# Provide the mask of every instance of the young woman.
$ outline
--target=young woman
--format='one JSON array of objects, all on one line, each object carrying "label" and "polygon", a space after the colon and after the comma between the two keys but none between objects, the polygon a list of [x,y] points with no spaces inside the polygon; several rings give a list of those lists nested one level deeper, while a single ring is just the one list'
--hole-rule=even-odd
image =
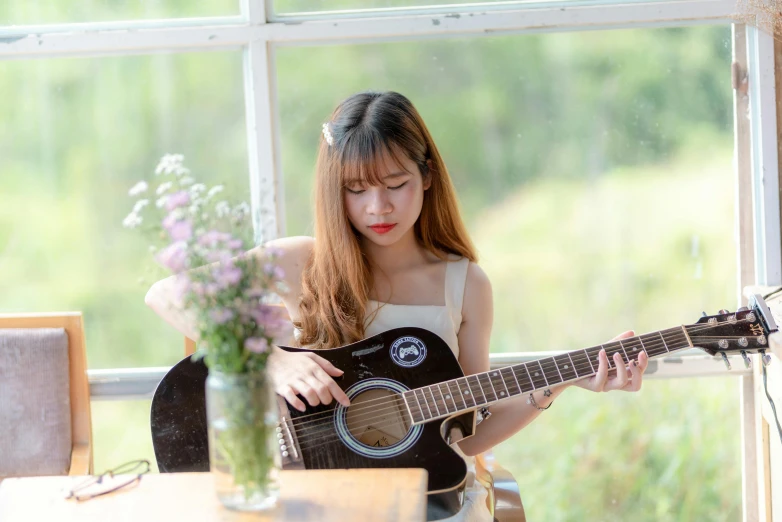
[{"label": "young woman", "polygon": [[[276,247],[288,290],[281,297],[294,324],[297,344],[315,349],[328,349],[351,343],[395,327],[420,326],[439,335],[453,351],[466,375],[489,371],[489,343],[493,317],[491,283],[477,262],[475,250],[460,216],[454,189],[443,161],[421,117],[408,99],[395,92],[362,92],[342,101],[323,128],[316,170],[315,199],[315,237],[280,238],[254,250],[254,255],[263,256],[266,247]],[[277,349],[268,363],[277,390],[295,409],[304,410],[304,401],[313,406],[335,400],[348,407],[348,398],[333,378],[343,372],[316,354],[291,353]],[[491,416],[480,422],[474,435],[457,443],[464,455],[475,456],[510,437],[532,421],[569,386],[565,385],[492,405]],[[644,352],[626,368],[618,354],[615,358],[616,372],[609,376],[607,354],[600,352],[597,375],[575,382],[577,386],[599,392],[613,390],[638,391],[648,362]],[[169,305],[171,278],[154,284],[145,300],[156,312],[186,335],[194,336],[190,320]],[[492,520],[485,506],[485,494],[476,483],[468,492],[464,510],[455,518],[462,520]],[[634,332],[626,332],[616,338],[631,337]]]}]

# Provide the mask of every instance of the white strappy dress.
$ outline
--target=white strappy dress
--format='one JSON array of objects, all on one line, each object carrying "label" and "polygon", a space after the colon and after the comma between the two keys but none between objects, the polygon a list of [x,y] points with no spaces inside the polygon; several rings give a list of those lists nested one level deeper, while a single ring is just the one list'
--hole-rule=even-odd
[{"label": "white strappy dress", "polygon": [[[458,359],[459,353],[458,334],[462,319],[461,313],[469,259],[451,255],[446,267],[445,288],[445,306],[427,305],[399,305],[379,302],[370,300],[367,310],[368,318],[379,308],[371,323],[364,329],[367,338],[391,329],[401,327],[421,327],[433,332],[442,338],[449,346]],[[487,491],[474,477],[475,466],[474,458],[464,456],[455,444],[451,447],[466,459],[468,470],[468,474],[463,507],[457,514],[444,520],[448,522],[491,522],[493,519],[486,505]],[[297,338],[299,332],[295,331]]]}]

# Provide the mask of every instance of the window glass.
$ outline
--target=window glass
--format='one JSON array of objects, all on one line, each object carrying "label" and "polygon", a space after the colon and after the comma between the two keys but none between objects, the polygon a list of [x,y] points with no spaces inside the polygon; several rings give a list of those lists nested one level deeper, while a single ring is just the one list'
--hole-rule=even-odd
[{"label": "window glass", "polygon": [[34,25],[54,23],[70,23],[169,18],[181,18],[236,15],[240,13],[239,0],[197,0],[193,1],[171,0],[130,0],[119,2],[113,2],[109,0],[4,0],[0,5],[0,26],[9,25]]},{"label": "window glass", "polygon": [[227,197],[248,199],[249,185],[241,52],[106,58],[0,62],[0,190],[0,312],[83,311],[89,368],[160,366],[176,363],[184,354],[183,337],[145,306],[144,297],[151,283],[169,275],[155,265],[148,249],[150,239],[121,225],[135,203],[127,193],[140,179],[151,179],[160,158],[166,153],[182,153],[194,179],[207,184],[225,183]]}]

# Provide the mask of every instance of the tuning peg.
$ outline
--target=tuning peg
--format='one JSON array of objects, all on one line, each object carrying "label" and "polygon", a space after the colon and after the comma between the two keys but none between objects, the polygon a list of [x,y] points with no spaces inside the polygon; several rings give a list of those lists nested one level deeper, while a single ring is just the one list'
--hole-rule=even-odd
[{"label": "tuning peg", "polygon": [[748,356],[746,352],[742,350],[741,353],[742,357],[744,361],[745,365],[746,368],[749,369],[751,368],[751,361]]},{"label": "tuning peg", "polygon": [[707,313],[704,311],[702,313],[703,318],[704,317],[708,317]]},{"label": "tuning peg", "polygon": [[720,352],[727,369],[730,370],[732,369],[731,366],[730,362],[725,352]]},{"label": "tuning peg", "polygon": [[722,314],[727,314],[731,313],[729,311],[725,309],[722,309],[717,313]]},{"label": "tuning peg", "polygon": [[763,365],[767,367],[771,364],[771,356],[763,351],[762,353],[761,351],[762,357],[762,361]]},{"label": "tuning peg", "polygon": [[744,306],[743,306],[739,308],[738,307],[737,312],[739,312],[748,311],[749,309],[748,307]]}]

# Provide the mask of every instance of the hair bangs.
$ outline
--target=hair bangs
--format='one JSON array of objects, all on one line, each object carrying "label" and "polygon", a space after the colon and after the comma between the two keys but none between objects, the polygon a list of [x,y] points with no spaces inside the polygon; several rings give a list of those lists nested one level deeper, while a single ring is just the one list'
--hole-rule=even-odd
[{"label": "hair bangs", "polygon": [[375,186],[383,184],[385,176],[389,174],[387,170],[388,160],[399,170],[406,171],[402,158],[403,152],[400,147],[378,133],[367,128],[367,131],[355,133],[345,142],[339,162],[340,185],[344,187],[352,185],[358,185]]}]

